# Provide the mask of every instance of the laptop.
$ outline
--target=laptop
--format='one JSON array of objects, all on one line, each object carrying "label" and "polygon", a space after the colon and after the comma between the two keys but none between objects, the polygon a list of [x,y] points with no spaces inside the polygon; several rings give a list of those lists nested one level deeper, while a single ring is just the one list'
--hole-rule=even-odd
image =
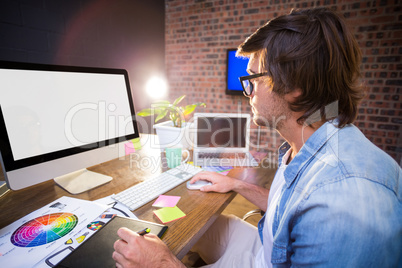
[{"label": "laptop", "polygon": [[195,131],[194,136],[194,143],[193,160],[195,165],[200,166],[258,166],[258,162],[253,157],[249,151],[250,133],[250,115],[237,113],[195,113],[193,118]]}]

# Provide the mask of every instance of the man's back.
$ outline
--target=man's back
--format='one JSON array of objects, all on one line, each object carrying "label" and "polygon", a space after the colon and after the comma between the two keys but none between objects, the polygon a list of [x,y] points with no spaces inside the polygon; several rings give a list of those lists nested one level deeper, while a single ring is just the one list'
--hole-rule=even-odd
[{"label": "man's back", "polygon": [[402,245],[402,220],[401,191],[402,172],[397,163],[390,157],[366,139],[356,127],[350,125],[340,129],[327,122],[313,134],[287,168],[285,172],[286,186],[279,208],[279,215],[273,225],[274,237],[274,247],[272,261],[278,263],[291,263],[295,265],[355,266],[374,267],[378,266],[387,267],[398,266]]}]

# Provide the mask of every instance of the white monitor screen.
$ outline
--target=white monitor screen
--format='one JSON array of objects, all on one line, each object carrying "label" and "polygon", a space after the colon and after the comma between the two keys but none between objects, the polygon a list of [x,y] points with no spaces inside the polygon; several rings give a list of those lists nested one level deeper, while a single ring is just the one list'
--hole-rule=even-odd
[{"label": "white monitor screen", "polygon": [[0,62],[0,146],[3,168],[6,172],[11,171],[77,154],[138,137],[138,132],[127,71],[119,69],[111,69],[76,67]]},{"label": "white monitor screen", "polygon": [[3,88],[10,90],[0,90],[1,107],[9,137],[14,160],[18,160],[43,154],[102,141],[120,136],[134,133],[133,124],[127,124],[127,120],[131,119],[131,113],[128,101],[124,75],[33,71],[27,70],[10,70],[0,69],[0,80]]}]

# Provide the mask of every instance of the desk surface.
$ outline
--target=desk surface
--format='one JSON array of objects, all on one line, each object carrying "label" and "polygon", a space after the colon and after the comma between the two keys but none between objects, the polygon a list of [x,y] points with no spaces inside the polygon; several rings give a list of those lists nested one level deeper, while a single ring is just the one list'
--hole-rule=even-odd
[{"label": "desk surface", "polygon": [[[3,196],[0,200],[0,229],[24,216],[46,205],[62,196],[68,196],[88,200],[96,200],[124,190],[131,186],[158,174],[166,170],[166,163],[159,149],[152,149],[143,142],[143,148],[129,157],[119,158],[87,169],[112,176],[114,180],[104,185],[78,195],[70,194],[59,187],[52,180],[17,191],[11,191]],[[174,254],[181,260],[194,244],[198,240],[235,196],[234,192],[224,194],[214,193],[207,193],[187,190],[185,182],[165,194],[181,196],[179,207],[186,213],[186,217],[170,223],[166,224],[169,228],[163,240]],[[261,168],[234,168],[229,175],[246,181],[253,179],[257,184],[271,184],[263,180],[275,171],[271,169]],[[153,215],[152,201],[133,212],[139,219],[154,222],[160,223],[159,219]]]}]

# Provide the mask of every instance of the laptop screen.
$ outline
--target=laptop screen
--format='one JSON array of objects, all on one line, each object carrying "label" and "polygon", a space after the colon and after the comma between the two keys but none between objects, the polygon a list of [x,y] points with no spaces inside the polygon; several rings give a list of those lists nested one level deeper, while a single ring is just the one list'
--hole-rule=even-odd
[{"label": "laptop screen", "polygon": [[241,117],[203,117],[199,116],[197,122],[197,147],[206,148],[216,148],[220,147],[227,148],[242,148],[246,147],[247,118]]}]

